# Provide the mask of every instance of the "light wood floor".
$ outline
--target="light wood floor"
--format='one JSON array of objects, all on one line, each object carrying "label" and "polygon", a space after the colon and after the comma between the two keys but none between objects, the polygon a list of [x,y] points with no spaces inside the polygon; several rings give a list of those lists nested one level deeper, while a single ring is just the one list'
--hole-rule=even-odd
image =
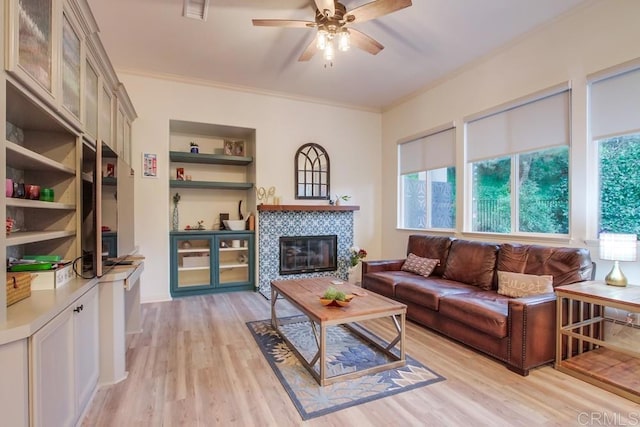
[{"label": "light wood floor", "polygon": [[[143,333],[131,337],[127,355],[128,378],[124,381],[98,390],[83,422],[84,426],[365,426],[447,426],[460,425],[489,426],[553,426],[618,425],[637,425],[640,420],[640,409],[632,402],[561,373],[548,366],[534,370],[527,378],[511,372],[499,363],[407,321],[407,353],[445,377],[446,381],[378,400],[304,422],[258,348],[244,322],[269,318],[270,304],[260,293],[240,292],[177,299],[170,302],[143,304]],[[379,335],[388,335],[387,322],[373,321],[373,327]],[[282,313],[295,314],[294,310],[279,300]]]}]

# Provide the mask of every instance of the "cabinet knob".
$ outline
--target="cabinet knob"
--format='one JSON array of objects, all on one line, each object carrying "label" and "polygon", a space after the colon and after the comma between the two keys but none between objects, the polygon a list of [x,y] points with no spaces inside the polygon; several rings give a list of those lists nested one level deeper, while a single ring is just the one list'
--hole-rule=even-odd
[{"label": "cabinet knob", "polygon": [[73,311],[77,313],[81,312],[83,309],[83,304],[79,305],[81,306],[76,307]]}]

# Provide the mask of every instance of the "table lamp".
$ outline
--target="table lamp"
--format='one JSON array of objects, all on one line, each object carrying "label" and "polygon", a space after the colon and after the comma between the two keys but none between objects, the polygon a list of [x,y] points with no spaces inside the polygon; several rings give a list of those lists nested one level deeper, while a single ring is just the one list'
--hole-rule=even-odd
[{"label": "table lamp", "polygon": [[600,259],[614,261],[614,266],[605,279],[607,285],[623,287],[627,285],[627,280],[620,268],[619,261],[636,261],[636,256],[637,238],[636,234],[601,233],[599,237],[599,247]]}]

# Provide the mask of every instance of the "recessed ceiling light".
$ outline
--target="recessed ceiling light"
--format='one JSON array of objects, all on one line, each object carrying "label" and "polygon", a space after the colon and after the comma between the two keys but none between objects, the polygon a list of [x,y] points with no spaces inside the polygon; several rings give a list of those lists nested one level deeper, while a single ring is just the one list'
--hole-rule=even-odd
[{"label": "recessed ceiling light", "polygon": [[208,8],[209,0],[184,0],[183,15],[185,17],[206,21]]}]

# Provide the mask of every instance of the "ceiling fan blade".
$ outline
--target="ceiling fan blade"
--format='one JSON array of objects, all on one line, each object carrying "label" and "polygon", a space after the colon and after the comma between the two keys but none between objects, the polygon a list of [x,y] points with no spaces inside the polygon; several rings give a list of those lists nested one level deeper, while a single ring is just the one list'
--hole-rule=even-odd
[{"label": "ceiling fan blade", "polygon": [[293,20],[269,19],[253,19],[252,21],[254,26],[282,27],[291,28],[314,28],[316,25],[316,23],[311,21]]},{"label": "ceiling fan blade", "polygon": [[319,11],[323,12],[323,16],[324,15],[328,17],[331,17],[335,15],[335,5],[334,0],[314,0],[316,6]]},{"label": "ceiling fan blade", "polygon": [[376,0],[356,8],[347,13],[344,18],[348,22],[362,22],[374,19],[387,14],[394,12],[412,5],[412,0]]},{"label": "ceiling fan blade", "polygon": [[303,61],[308,61],[314,56],[317,51],[316,38],[314,37],[311,42],[307,47],[305,50],[298,59],[298,61],[305,62]]},{"label": "ceiling fan blade", "polygon": [[349,28],[350,38],[351,45],[359,48],[373,55],[377,54],[384,49],[384,46],[372,38],[361,32],[352,28]]}]

